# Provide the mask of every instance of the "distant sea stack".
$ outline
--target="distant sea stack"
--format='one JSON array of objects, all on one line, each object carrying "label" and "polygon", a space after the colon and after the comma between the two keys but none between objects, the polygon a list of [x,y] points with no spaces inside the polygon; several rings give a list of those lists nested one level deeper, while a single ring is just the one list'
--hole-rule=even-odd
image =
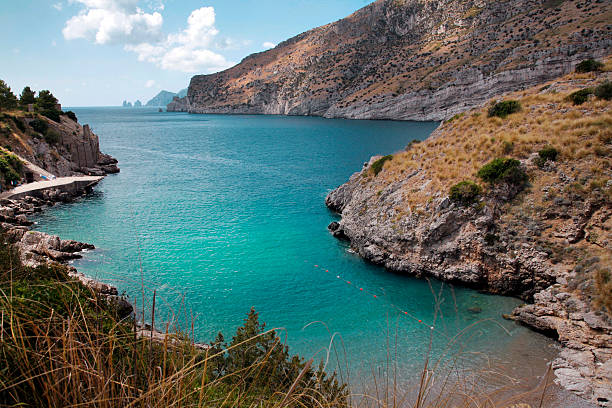
[{"label": "distant sea stack", "polygon": [[186,96],[168,104],[168,111],[187,111],[193,113],[230,113],[308,115],[360,119],[441,120],[481,104],[491,97],[525,88],[569,73],[578,62],[590,57],[601,58],[612,50],[612,9],[610,1],[512,0],[502,2],[490,0],[378,0],[342,20],[314,29],[283,42],[273,49],[247,57],[235,67],[215,74],[193,76]]}]

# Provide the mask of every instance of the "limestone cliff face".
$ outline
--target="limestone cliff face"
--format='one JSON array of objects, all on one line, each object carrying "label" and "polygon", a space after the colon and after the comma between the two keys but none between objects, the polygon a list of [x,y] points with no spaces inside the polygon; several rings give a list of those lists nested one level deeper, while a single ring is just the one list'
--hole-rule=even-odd
[{"label": "limestone cliff face", "polygon": [[[376,173],[374,164],[381,156],[374,157],[346,183],[330,192],[326,199],[327,206],[341,215],[341,220],[329,224],[333,236],[350,241],[351,248],[365,259],[397,272],[458,283],[494,293],[518,296],[531,303],[515,310],[512,318],[558,339],[564,349],[553,365],[557,383],[603,406],[612,406],[612,225],[612,135],[610,131],[612,101],[592,97],[584,104],[574,105],[567,100],[568,94],[579,89],[594,88],[612,79],[610,72],[594,74],[575,74],[510,95],[521,103],[522,110],[505,118],[487,117],[487,109],[477,108],[444,123],[424,142],[409,145],[405,151],[397,152]],[[478,170],[496,156],[517,159],[530,181],[524,186],[506,183],[487,184],[477,177]],[[450,199],[450,187],[462,181],[479,183],[483,191],[472,204]],[[541,159],[539,152],[551,146],[559,152],[555,161]]]},{"label": "limestone cliff face", "polygon": [[[6,127],[4,132],[0,135],[3,147],[10,147],[10,150],[34,164],[54,175],[59,177],[82,174],[95,175],[101,175],[119,172],[117,160],[108,155],[100,152],[98,136],[90,130],[89,125],[82,125],[66,115],[61,115],[59,123],[35,113],[16,112],[14,116],[7,114],[0,120]],[[40,127],[34,125],[36,121],[43,121],[47,130],[39,134]],[[49,138],[48,133],[54,134],[54,138]]]},{"label": "limestone cliff face", "polygon": [[220,73],[192,77],[187,97],[171,102],[167,110],[200,113],[229,113],[307,115],[364,119],[442,120],[480,104],[494,96],[531,86],[566,74],[582,59],[605,56],[612,48],[612,36],[609,23],[612,19],[610,1],[591,1],[511,0],[502,2],[489,0],[378,0],[342,20],[307,32],[281,43],[274,49],[247,57],[238,65]]}]

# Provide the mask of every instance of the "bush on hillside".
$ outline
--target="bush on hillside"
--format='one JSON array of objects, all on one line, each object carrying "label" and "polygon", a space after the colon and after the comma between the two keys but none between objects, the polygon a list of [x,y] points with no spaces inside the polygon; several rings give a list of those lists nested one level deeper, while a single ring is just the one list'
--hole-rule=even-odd
[{"label": "bush on hillside", "polygon": [[488,113],[488,117],[496,117],[505,118],[509,115],[513,113],[519,112],[521,109],[521,105],[519,101],[513,100],[505,100],[507,101],[502,101],[495,104],[489,108]]},{"label": "bush on hillside", "polygon": [[44,135],[46,132],[49,126],[47,122],[47,121],[44,120],[39,118],[36,118],[29,123],[33,130]]},{"label": "bush on hillside", "polygon": [[520,185],[524,184],[527,180],[527,175],[521,167],[520,161],[509,158],[496,158],[482,167],[476,175],[484,181],[490,183],[504,182],[509,184]]},{"label": "bush on hillside", "polygon": [[481,187],[477,184],[471,181],[463,181],[451,187],[449,196],[452,201],[458,202],[462,204],[469,204],[475,202],[480,195],[482,191]]},{"label": "bush on hillside", "polygon": [[66,116],[75,122],[79,122],[78,121],[77,117],[75,113],[71,111],[66,111],[68,112],[62,112],[62,114]]},{"label": "bush on hillside", "polygon": [[60,111],[59,111],[55,109],[51,109],[49,110],[42,110],[41,109],[40,114],[54,121],[55,122],[59,123],[61,119],[60,118]]},{"label": "bush on hillside", "polygon": [[19,181],[21,178],[21,173],[23,166],[22,162],[14,155],[9,153],[0,152],[0,173],[4,181],[4,185],[8,185],[14,181]]},{"label": "bush on hillside", "polygon": [[373,171],[375,176],[379,174],[383,167],[385,163],[385,162],[389,161],[393,159],[393,155],[387,155],[375,161],[371,166],[372,171]]},{"label": "bush on hillside", "polygon": [[593,94],[593,89],[591,88],[586,88],[579,90],[570,94],[567,98],[570,101],[575,105],[580,105],[587,101],[589,96]]},{"label": "bush on hillside", "polygon": [[538,156],[534,161],[536,165],[540,168],[544,167],[547,161],[556,161],[559,153],[557,149],[553,147],[549,146],[544,148],[538,152]]},{"label": "bush on hillside", "polygon": [[53,145],[57,144],[60,140],[60,135],[54,130],[49,128],[45,133],[44,138],[44,139],[48,144]]},{"label": "bush on hillside", "polygon": [[608,81],[606,81],[595,88],[594,91],[595,96],[600,99],[608,100],[608,101],[612,99],[612,82]]},{"label": "bush on hillside", "polygon": [[16,117],[12,117],[12,121],[14,122],[17,127],[21,132],[25,132],[26,128],[26,127],[23,121],[20,119]]},{"label": "bush on hillside", "polygon": [[590,72],[601,71],[605,65],[601,62],[597,61],[593,59],[588,59],[581,62],[576,66],[575,71],[575,72],[580,73],[585,73]]}]

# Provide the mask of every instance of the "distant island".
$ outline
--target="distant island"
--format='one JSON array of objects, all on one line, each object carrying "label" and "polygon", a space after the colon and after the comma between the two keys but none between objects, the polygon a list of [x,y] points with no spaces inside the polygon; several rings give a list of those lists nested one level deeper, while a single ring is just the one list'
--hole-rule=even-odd
[{"label": "distant island", "polygon": [[146,107],[164,107],[168,105],[175,97],[182,98],[187,95],[187,89],[185,88],[176,93],[164,90],[161,91],[154,97],[145,104]]}]

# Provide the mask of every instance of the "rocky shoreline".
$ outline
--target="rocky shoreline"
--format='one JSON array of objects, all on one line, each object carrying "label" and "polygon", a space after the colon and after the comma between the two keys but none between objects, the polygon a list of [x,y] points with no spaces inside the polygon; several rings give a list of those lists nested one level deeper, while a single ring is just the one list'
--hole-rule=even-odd
[{"label": "rocky shoreline", "polygon": [[[604,135],[609,131],[598,118],[609,118],[609,103],[592,101],[590,107],[570,105],[564,98],[569,92],[609,79],[609,73],[584,78],[570,76],[513,97],[524,97],[522,113],[513,119],[486,118],[486,109],[478,109],[443,124],[425,141],[395,154],[375,173],[371,168],[383,157],[375,156],[345,183],[329,193],[326,198],[327,207],[342,217],[327,227],[335,237],[349,241],[352,249],[366,260],[396,272],[419,277],[430,277],[496,294],[518,297],[528,302],[506,317],[558,340],[563,349],[552,365],[556,383],[601,406],[612,407],[612,319],[602,306],[595,276],[605,283],[610,262],[612,211],[609,196],[612,186],[612,174],[606,166],[609,143]],[[450,199],[449,190],[454,183],[475,178],[472,172],[495,157],[519,151],[520,167],[530,179],[524,191],[506,183],[485,186],[481,196],[469,205]],[[568,155],[557,161],[542,161],[538,152],[546,144],[586,146],[581,157],[569,150],[561,153]],[[571,139],[579,132],[556,124],[576,124],[576,118],[582,118],[589,131],[580,131],[581,139]],[[519,128],[525,129],[510,143],[507,135]],[[527,132],[543,132],[543,140]],[[546,136],[555,131],[555,139]],[[456,168],[468,163],[463,171]]]}]

